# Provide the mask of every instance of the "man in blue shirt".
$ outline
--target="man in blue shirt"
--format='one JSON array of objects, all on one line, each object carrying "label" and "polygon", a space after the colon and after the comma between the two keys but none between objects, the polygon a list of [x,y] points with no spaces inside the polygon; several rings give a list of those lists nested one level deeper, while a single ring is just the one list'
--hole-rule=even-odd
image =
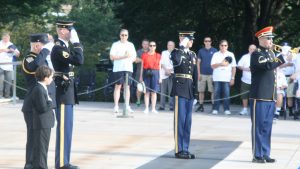
[{"label": "man in blue shirt", "polygon": [[196,112],[198,111],[203,112],[204,110],[203,104],[204,100],[205,93],[206,87],[206,83],[208,87],[208,90],[211,94],[211,100],[213,105],[213,95],[214,97],[213,90],[212,74],[213,70],[211,67],[211,60],[214,53],[217,52],[217,49],[211,46],[212,41],[211,37],[208,37],[208,36],[204,38],[204,47],[199,50],[197,55],[198,59],[197,65],[198,71],[198,84],[199,100],[200,106],[197,108]]}]

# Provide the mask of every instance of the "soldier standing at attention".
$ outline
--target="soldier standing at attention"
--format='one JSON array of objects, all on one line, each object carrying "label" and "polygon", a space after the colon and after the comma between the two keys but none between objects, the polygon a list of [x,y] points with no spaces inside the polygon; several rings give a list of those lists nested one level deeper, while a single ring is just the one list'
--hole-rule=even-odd
[{"label": "soldier standing at attention", "polygon": [[[26,154],[26,163],[24,169],[33,169],[33,159],[32,155],[34,142],[33,141],[34,136],[33,123],[33,115],[32,104],[28,98],[34,86],[36,85],[37,81],[35,76],[35,72],[38,67],[43,65],[47,65],[46,58],[48,54],[49,54],[51,50],[51,46],[48,42],[48,35],[44,33],[34,34],[30,35],[30,44],[31,48],[29,53],[25,57],[22,62],[22,70],[24,74],[26,85],[27,92],[22,106],[22,110],[24,117],[27,129],[27,133]],[[48,93],[52,100],[52,108],[55,108],[56,104],[55,103],[55,85],[53,81],[48,87]]]},{"label": "soldier standing at attention", "polygon": [[82,65],[84,61],[83,50],[82,45],[81,45],[76,31],[73,27],[74,22],[70,21],[60,21],[56,22],[58,38],[51,52],[51,58],[52,62],[55,72],[56,96],[57,105],[56,112],[57,125],[56,138],[55,165],[55,169],[79,169],[79,167],[70,164],[70,158],[72,137],[73,121],[73,105],[78,104],[78,100],[74,81],[74,77],[73,66],[77,66]]},{"label": "soldier standing at attention", "polygon": [[255,35],[258,39],[259,43],[259,47],[256,51],[252,53],[250,62],[251,76],[250,101],[250,108],[252,124],[252,140],[253,158],[252,162],[257,163],[274,163],[275,159],[270,158],[271,141],[271,137],[273,117],[275,111],[276,91],[276,67],[277,67],[284,63],[284,59],[282,55],[280,55],[277,58],[272,50],[273,42],[272,38],[274,37],[273,31],[273,27],[269,26],[257,32]]},{"label": "soldier standing at attention", "polygon": [[175,151],[175,158],[186,159],[194,159],[195,155],[190,153],[188,150],[190,141],[191,122],[193,104],[194,98],[194,94],[196,94],[197,90],[196,86],[197,82],[197,72],[196,65],[197,57],[194,52],[188,49],[192,47],[194,38],[193,36],[194,32],[191,31],[190,33],[185,35],[184,39],[180,43],[180,49],[174,49],[171,54],[171,59],[173,63],[175,77],[173,81],[172,95],[175,99],[174,113],[174,117]]}]

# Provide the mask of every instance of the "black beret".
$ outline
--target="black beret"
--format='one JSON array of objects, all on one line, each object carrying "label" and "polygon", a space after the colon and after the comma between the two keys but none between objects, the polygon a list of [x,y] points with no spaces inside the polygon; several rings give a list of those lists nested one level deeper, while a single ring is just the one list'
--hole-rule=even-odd
[{"label": "black beret", "polygon": [[49,42],[48,38],[48,34],[44,33],[38,33],[36,34],[31,34],[30,37],[30,42],[40,42],[44,44],[48,43]]}]

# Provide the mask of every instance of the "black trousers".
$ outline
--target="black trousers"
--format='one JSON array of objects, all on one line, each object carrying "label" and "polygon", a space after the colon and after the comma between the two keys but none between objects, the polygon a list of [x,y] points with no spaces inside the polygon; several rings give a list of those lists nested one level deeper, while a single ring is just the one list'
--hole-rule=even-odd
[{"label": "black trousers", "polygon": [[47,128],[45,129],[34,129],[34,138],[33,155],[32,153],[33,161],[33,169],[48,169],[47,161],[47,157],[49,145],[51,130],[51,128]]},{"label": "black trousers", "polygon": [[26,149],[26,161],[24,169],[31,169],[33,168],[32,161],[33,143],[34,139],[33,141],[33,130],[32,117],[32,113],[24,113],[24,119],[26,124],[27,132]]}]

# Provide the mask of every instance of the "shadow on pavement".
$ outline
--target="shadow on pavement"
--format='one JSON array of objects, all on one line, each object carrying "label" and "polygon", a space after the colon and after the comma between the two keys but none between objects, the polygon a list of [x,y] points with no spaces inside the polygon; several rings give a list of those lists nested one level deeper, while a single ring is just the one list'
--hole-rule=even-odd
[{"label": "shadow on pavement", "polygon": [[211,168],[218,163],[224,159],[237,148],[243,142],[233,141],[226,141],[204,140],[191,140],[190,147],[190,152],[196,154],[196,159],[191,160],[177,159],[174,158],[174,152],[173,150],[147,163],[139,167],[138,169],[207,169]]}]

